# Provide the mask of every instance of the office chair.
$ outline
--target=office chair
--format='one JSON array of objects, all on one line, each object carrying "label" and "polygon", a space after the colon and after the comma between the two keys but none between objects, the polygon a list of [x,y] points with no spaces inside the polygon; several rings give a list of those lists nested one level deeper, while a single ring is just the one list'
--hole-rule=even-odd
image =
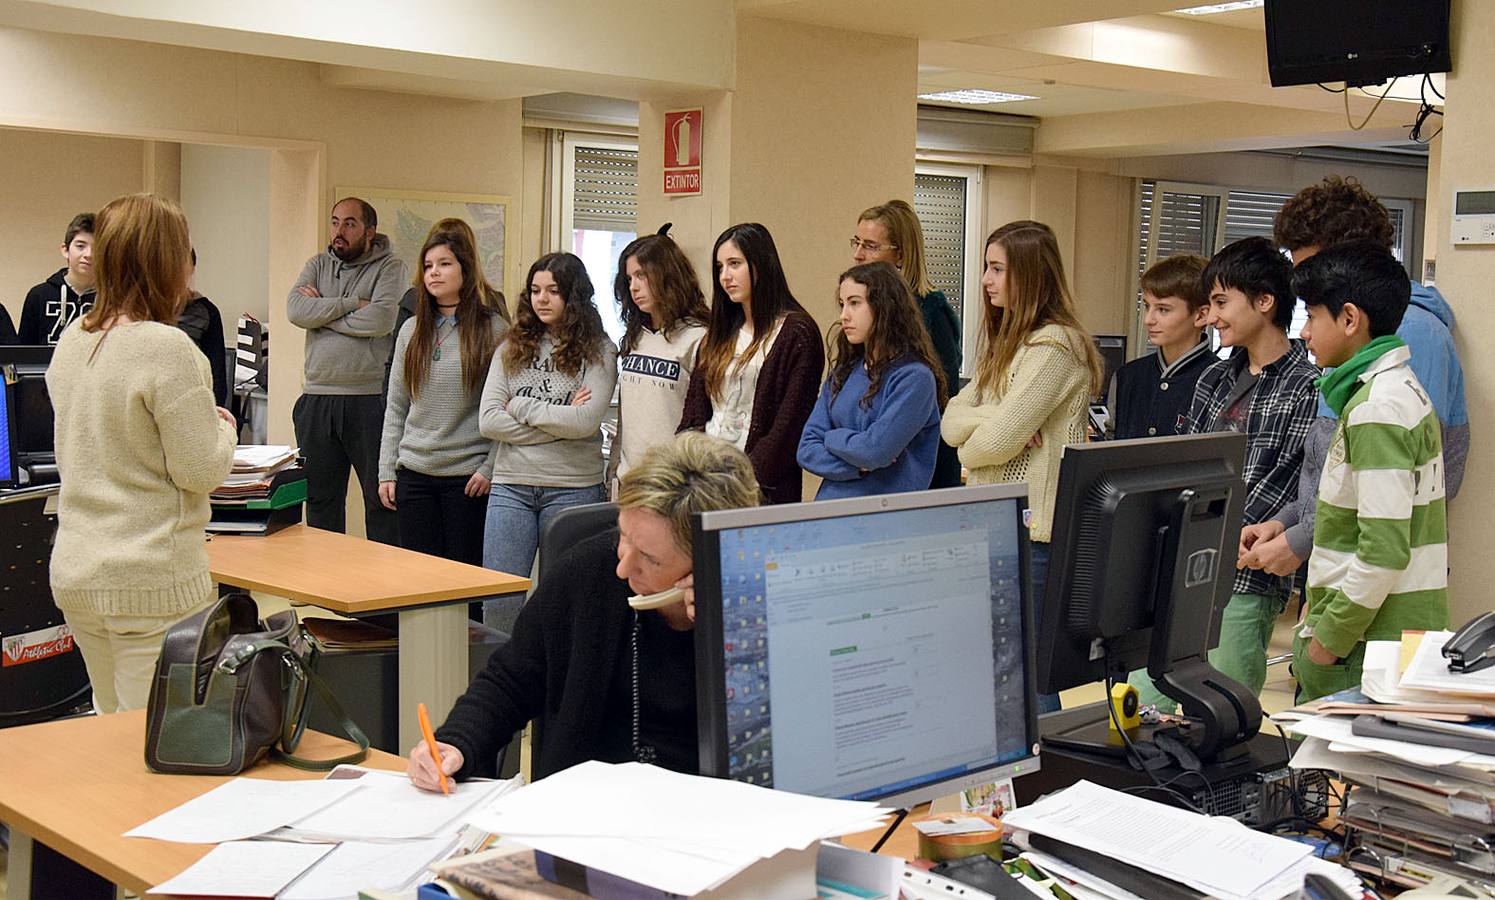
[{"label": "office chair", "polygon": [[617,526],[618,508],[615,503],[606,502],[570,507],[558,513],[548,522],[539,539],[538,556],[539,577],[543,578],[546,561],[560,555],[565,549],[602,532]]},{"label": "office chair", "polygon": [[[537,584],[545,577],[545,563],[560,556],[564,550],[617,525],[618,509],[615,503],[606,502],[572,507],[559,512],[546,525],[539,538]],[[513,740],[500,750],[496,764],[498,773],[503,777],[509,777],[519,769],[517,761],[521,739],[517,733]],[[529,723],[529,739],[533,753],[541,739],[538,720]]]}]

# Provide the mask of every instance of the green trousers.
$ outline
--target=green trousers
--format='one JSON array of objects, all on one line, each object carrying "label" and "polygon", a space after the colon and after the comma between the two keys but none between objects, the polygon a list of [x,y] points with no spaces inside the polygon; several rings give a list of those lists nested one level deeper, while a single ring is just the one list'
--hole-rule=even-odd
[{"label": "green trousers", "polygon": [[[1208,660],[1214,668],[1245,686],[1255,695],[1260,695],[1266,676],[1266,654],[1276,619],[1284,607],[1285,599],[1276,595],[1232,594],[1223,613],[1219,646],[1208,652]],[[1173,712],[1178,704],[1156,688],[1145,670],[1131,672],[1127,682],[1139,691],[1141,705],[1155,705],[1165,712]]]},{"label": "green trousers", "polygon": [[1307,654],[1309,640],[1295,635],[1293,645],[1293,670],[1297,683],[1296,703],[1303,703],[1347,689],[1360,687],[1363,671],[1363,661],[1366,645],[1364,641],[1358,642],[1349,655],[1330,665],[1321,665],[1312,661]]}]

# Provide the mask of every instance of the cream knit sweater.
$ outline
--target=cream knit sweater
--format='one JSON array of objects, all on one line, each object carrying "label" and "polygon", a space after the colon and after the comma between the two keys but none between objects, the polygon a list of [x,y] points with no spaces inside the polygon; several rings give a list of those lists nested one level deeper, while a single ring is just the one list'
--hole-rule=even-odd
[{"label": "cream knit sweater", "polygon": [[[960,461],[968,470],[968,484],[1028,482],[1031,540],[1049,542],[1061,458],[1065,445],[1084,442],[1090,377],[1081,343],[1088,338],[1063,326],[1049,325],[1036,330],[1015,356],[997,397],[983,397],[974,381],[949,401],[940,426],[944,441],[958,449]],[[1035,433],[1042,434],[1042,446],[1032,450],[1026,446]]]},{"label": "cream knit sweater", "polygon": [[77,321],[64,330],[45,378],[55,411],[55,446],[61,481],[58,508],[59,529],[51,560],[51,584],[56,605],[64,611],[77,610],[103,615],[166,616],[185,612],[211,600],[213,590],[203,532],[210,515],[208,495],[230,472],[236,441],[234,429],[216,415],[208,363],[189,337],[173,326],[148,321],[118,325],[104,332],[85,333]]}]

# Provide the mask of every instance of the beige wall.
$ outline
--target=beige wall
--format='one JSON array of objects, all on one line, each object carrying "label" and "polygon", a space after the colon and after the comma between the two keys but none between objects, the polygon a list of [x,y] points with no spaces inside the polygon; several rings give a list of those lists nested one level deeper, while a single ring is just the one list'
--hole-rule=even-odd
[{"label": "beige wall", "polygon": [[141,141],[0,128],[0,217],[0,247],[7,248],[0,266],[0,299],[18,326],[25,293],[34,285],[46,279],[65,264],[59,252],[68,223],[77,212],[96,211],[114,197],[142,190],[144,148]]},{"label": "beige wall", "polygon": [[732,105],[731,214],[734,221],[761,221],[773,232],[793,291],[824,327],[836,317],[835,278],[850,262],[846,241],[861,210],[892,197],[912,197],[916,124],[917,42],[911,40],[738,17],[737,86]]},{"label": "beige wall", "polygon": [[[520,101],[479,102],[326,87],[316,64],[127,41],[0,28],[0,85],[32,85],[38,72],[48,72],[47,90],[0,91],[0,126],[42,126],[62,130],[193,143],[216,143],[277,149],[271,164],[271,232],[268,257],[268,306],[275,347],[270,421],[272,440],[291,440],[289,409],[299,391],[302,333],[284,320],[285,297],[302,262],[318,251],[325,237],[323,221],[335,186],[356,185],[420,191],[494,194],[512,197],[514,223],[523,223],[521,108]],[[504,288],[512,296],[518,263],[509,267]],[[137,189],[142,165],[138,152],[132,164]]]},{"label": "beige wall", "polygon": [[1116,333],[1125,331],[1131,273],[1133,179],[1072,167],[1043,164],[1028,168],[989,166],[984,171],[986,198],[983,236],[1011,221],[1028,218],[1049,224],[1056,232],[1082,324],[1093,333]]},{"label": "beige wall", "polygon": [[1126,333],[1129,325],[1126,314],[1134,302],[1130,289],[1135,262],[1133,250],[1134,204],[1133,179],[1095,172],[1079,171],[1076,185],[1075,239],[1070,274],[1080,320],[1094,334]]},{"label": "beige wall", "polygon": [[232,346],[238,315],[244,311],[264,322],[269,320],[270,274],[268,269],[270,180],[270,150],[190,144],[181,148],[180,167],[181,203],[188,220],[199,262],[193,285],[217,305],[224,319],[225,338]]},{"label": "beige wall", "polygon": [[[1488,586],[1495,581],[1495,560],[1484,540],[1485,517],[1495,500],[1495,469],[1485,464],[1495,444],[1490,410],[1495,409],[1495,356],[1488,352],[1489,336],[1495,332],[1495,309],[1488,301],[1491,283],[1495,283],[1495,246],[1450,246],[1448,215],[1437,216],[1437,285],[1458,314],[1456,339],[1466,378],[1466,395],[1471,422],[1471,450],[1460,495],[1449,506],[1451,589],[1451,617],[1455,626],[1492,606]],[[1448,211],[1454,188],[1485,188],[1495,182],[1495,157],[1489,150],[1495,139],[1495,120],[1488,112],[1495,107],[1495,56],[1488,52],[1488,36],[1495,32],[1495,5],[1483,0],[1453,0],[1453,52],[1458,70],[1448,78],[1436,207]]]},{"label": "beige wall", "polygon": [[[709,293],[710,249],[720,232],[733,223],[758,220],[773,233],[792,291],[824,327],[836,316],[835,278],[851,262],[846,242],[860,210],[893,197],[910,197],[913,188],[917,42],[740,16],[737,25],[736,92],[650,95],[640,102],[639,229],[648,232],[667,220],[674,223],[672,233],[691,257]],[[671,199],[663,196],[663,112],[689,106],[704,107],[703,195]],[[848,135],[877,134],[876,140],[849,140]]]}]

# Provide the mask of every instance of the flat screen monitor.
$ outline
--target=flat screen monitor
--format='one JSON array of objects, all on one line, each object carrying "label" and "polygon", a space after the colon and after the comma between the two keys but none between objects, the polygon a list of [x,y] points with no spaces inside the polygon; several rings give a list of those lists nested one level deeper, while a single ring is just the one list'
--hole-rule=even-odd
[{"label": "flat screen monitor", "polygon": [[697,698],[701,772],[809,795],[878,800],[903,807],[1037,768],[1038,737],[1027,570],[1026,485],[984,486],[701,514],[695,524]]},{"label": "flat screen monitor", "polygon": [[1267,0],[1264,8],[1270,81],[1273,86],[1339,82],[1354,86],[1374,85],[1396,76],[1449,72],[1452,67],[1450,44],[1450,0]]},{"label": "flat screen monitor", "polygon": [[15,445],[14,419],[11,413],[14,392],[13,387],[5,377],[3,370],[0,370],[0,488],[14,488],[18,482],[18,469],[16,456],[14,451]]},{"label": "flat screen monitor", "polygon": [[1183,704],[1186,713],[1206,722],[1198,743],[1202,756],[1224,750],[1257,733],[1261,709],[1252,693],[1209,666],[1206,653],[1218,643],[1223,612],[1232,587],[1246,491],[1241,474],[1247,442],[1244,434],[1220,433],[1068,446],[1062,458],[1054,513],[1049,575],[1041,609],[1037,657],[1039,690],[1053,692],[1108,679],[1124,681],[1130,671],[1146,668],[1162,692]]},{"label": "flat screen monitor", "polygon": [[44,377],[52,357],[53,347],[43,345],[0,345],[0,367],[14,373],[12,416],[14,420],[15,436],[12,451],[21,466],[56,462],[53,429],[53,409]]},{"label": "flat screen monitor", "polygon": [[1092,339],[1104,365],[1104,373],[1100,395],[1093,399],[1112,408],[1114,401],[1112,394],[1113,381],[1116,371],[1126,363],[1127,339],[1125,335],[1112,334],[1108,335],[1094,335]]}]

